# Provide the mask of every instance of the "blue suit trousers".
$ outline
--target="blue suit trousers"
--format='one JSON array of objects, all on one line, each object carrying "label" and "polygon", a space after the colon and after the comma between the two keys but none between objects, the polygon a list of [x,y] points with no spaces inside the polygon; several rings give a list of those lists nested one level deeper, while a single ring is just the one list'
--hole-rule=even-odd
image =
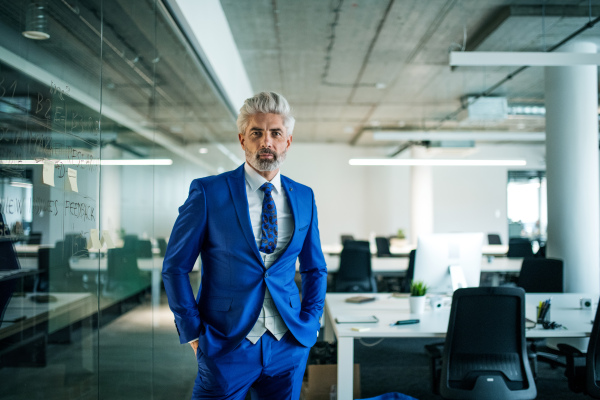
[{"label": "blue suit trousers", "polygon": [[252,344],[249,340],[245,339],[232,351],[222,356],[208,357],[198,348],[197,356],[198,362],[198,374],[195,383],[192,400],[205,400],[209,399],[230,400],[244,400],[246,395],[250,391],[253,400],[299,400],[302,382],[308,356],[310,349],[300,344],[289,331],[279,341],[266,331],[256,344]]}]

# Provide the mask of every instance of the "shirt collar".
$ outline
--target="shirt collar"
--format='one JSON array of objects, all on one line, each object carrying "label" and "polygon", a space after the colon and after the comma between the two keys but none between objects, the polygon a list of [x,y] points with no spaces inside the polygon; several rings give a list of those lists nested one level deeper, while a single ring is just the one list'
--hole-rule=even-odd
[{"label": "shirt collar", "polygon": [[[244,170],[246,182],[248,183],[252,192],[256,192],[267,180],[256,171],[246,162],[244,165]],[[281,176],[279,170],[276,175],[270,182],[274,186],[276,193],[281,193]]]}]

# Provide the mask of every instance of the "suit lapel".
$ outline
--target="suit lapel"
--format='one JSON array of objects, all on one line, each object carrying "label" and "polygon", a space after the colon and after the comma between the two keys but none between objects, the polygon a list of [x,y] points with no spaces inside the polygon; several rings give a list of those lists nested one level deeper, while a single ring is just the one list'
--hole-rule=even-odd
[{"label": "suit lapel", "polygon": [[292,235],[288,244],[284,252],[280,254],[279,258],[280,260],[285,252],[289,249],[292,244],[295,237],[296,229],[299,222],[298,211],[298,206],[297,191],[294,187],[293,182],[286,177],[281,174],[281,185],[287,197],[289,205],[291,209],[294,221],[294,229]]},{"label": "suit lapel", "polygon": [[249,215],[249,207],[247,198],[244,174],[244,166],[242,165],[229,176],[227,180],[238,219],[244,235],[251,249],[263,266],[263,262],[256,244]]}]

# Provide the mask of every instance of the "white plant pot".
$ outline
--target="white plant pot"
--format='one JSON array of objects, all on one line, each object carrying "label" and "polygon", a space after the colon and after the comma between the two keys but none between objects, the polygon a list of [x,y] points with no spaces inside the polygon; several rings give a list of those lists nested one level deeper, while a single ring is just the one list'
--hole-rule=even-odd
[{"label": "white plant pot", "polygon": [[424,312],[425,306],[426,296],[409,296],[410,313],[413,314],[421,314]]}]

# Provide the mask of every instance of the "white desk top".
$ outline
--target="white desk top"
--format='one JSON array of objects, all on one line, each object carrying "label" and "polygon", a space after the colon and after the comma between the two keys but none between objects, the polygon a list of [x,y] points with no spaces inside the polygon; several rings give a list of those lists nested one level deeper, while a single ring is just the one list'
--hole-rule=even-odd
[{"label": "white desk top", "polygon": [[[367,296],[377,296],[377,301],[359,304],[346,303],[345,299],[356,294],[340,293],[328,293],[326,297],[326,309],[329,320],[336,336],[341,337],[445,337],[449,318],[450,306],[435,311],[426,306],[426,312],[420,315],[411,314],[409,310],[408,297],[398,298],[393,297],[389,294],[363,294]],[[526,331],[526,337],[586,337],[590,336],[594,314],[593,310],[581,310],[579,304],[580,298],[584,297],[598,299],[598,295],[593,296],[582,294],[526,294],[526,317],[535,321],[536,307],[540,301],[552,298],[551,319],[564,326],[568,329],[546,330],[539,326]],[[357,316],[366,316],[375,315],[380,319],[378,323],[355,324],[351,323],[339,324],[335,323],[335,317],[348,315]],[[395,320],[420,319],[420,324],[397,326],[390,326]],[[367,331],[359,332],[351,329],[356,326],[371,328]]]},{"label": "white desk top", "polygon": [[[482,254],[486,255],[495,256],[505,256],[508,251],[508,245],[482,245]],[[397,255],[404,256],[408,257],[410,251],[416,248],[416,245],[405,245],[399,246],[391,244],[390,247],[390,253]],[[322,250],[325,254],[334,255],[338,255],[341,253],[343,246],[342,244],[326,244],[321,246]],[[371,253],[376,255],[377,251],[375,246],[371,246]]]},{"label": "white desk top", "polygon": [[[69,261],[70,268],[74,271],[81,272],[88,272],[107,271],[107,258],[103,257],[99,259],[97,258],[72,257]],[[160,257],[155,257],[151,258],[137,258],[138,267],[140,270],[145,271],[162,270],[162,267],[164,258]]]},{"label": "white desk top", "polygon": [[[337,382],[344,382],[338,385],[338,400],[352,400],[354,352],[354,338],[384,338],[388,337],[405,338],[445,337],[450,313],[450,306],[435,311],[428,307],[422,315],[409,314],[408,297],[394,298],[387,294],[362,294],[366,296],[376,296],[376,301],[360,304],[346,303],[345,299],[358,293],[328,293],[326,297],[324,322],[325,340],[332,340],[332,332],[337,336],[338,359]],[[598,300],[598,295],[566,294],[527,294],[525,310],[527,318],[535,320],[535,307],[542,301],[552,297],[551,320],[564,325],[567,329],[546,330],[539,326],[526,330],[526,336],[530,338],[552,337],[557,338],[577,338],[588,337],[591,333],[594,310],[583,310],[578,307],[581,296]],[[375,315],[380,319],[378,323],[352,323],[336,324],[335,317],[348,315],[355,316],[366,316]],[[411,325],[390,326],[395,320],[420,319],[420,323]],[[367,331],[356,331],[351,328],[367,328]]]},{"label": "white desk top", "polygon": [[[483,256],[481,264],[481,272],[494,272],[499,273],[516,272],[520,271],[523,259],[521,258],[493,257],[489,260],[487,256]],[[373,273],[402,273],[406,271],[408,267],[408,258],[392,257],[373,257],[371,261]],[[325,258],[327,265],[328,272],[333,273],[338,271],[340,262],[339,257],[325,254]]]}]

